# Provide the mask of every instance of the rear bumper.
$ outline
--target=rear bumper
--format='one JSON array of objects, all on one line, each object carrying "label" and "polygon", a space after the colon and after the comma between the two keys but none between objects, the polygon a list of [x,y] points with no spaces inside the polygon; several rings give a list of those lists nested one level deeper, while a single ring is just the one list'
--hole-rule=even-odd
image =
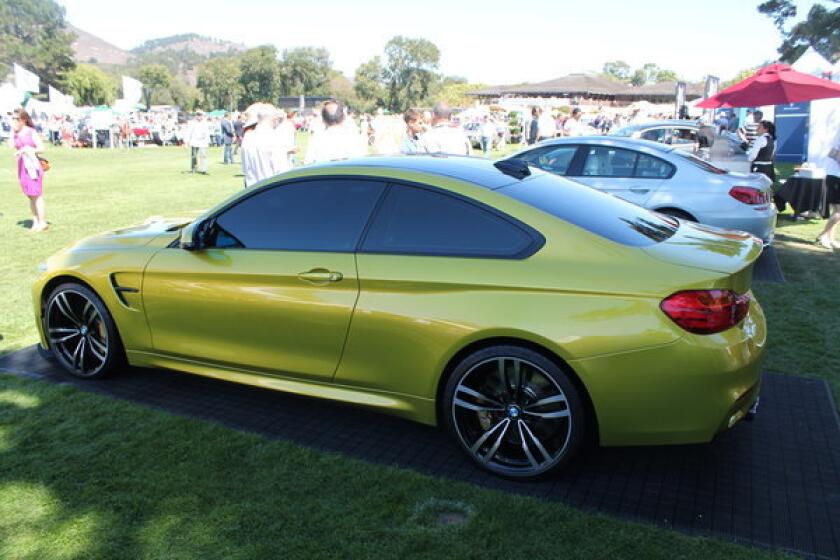
[{"label": "rear bumper", "polygon": [[722,333],[705,336],[687,334],[676,342],[660,347],[576,361],[570,364],[580,376],[591,398],[597,418],[601,444],[606,446],[703,443],[710,441],[716,434],[733,426],[747,415],[759,394],[761,358],[766,341],[766,328],[764,316],[758,303],[753,300],[748,316],[741,324]]}]

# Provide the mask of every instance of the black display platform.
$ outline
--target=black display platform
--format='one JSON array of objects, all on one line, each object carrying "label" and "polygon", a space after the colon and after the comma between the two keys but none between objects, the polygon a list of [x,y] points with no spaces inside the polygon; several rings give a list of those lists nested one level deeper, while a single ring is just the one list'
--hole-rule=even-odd
[{"label": "black display platform", "polygon": [[753,281],[785,283],[785,279],[774,247],[770,246],[764,248],[761,255],[755,263],[753,269]]},{"label": "black display platform", "polygon": [[217,422],[230,427],[383,464],[394,465],[499,490],[555,500],[583,509],[663,526],[690,533],[721,537],[743,543],[788,550],[807,557],[840,558],[840,422],[827,384],[824,380],[765,373],[759,413],[754,422],[743,422],[708,445],[595,449],[587,452],[567,470],[547,480],[531,483],[503,480],[476,469],[442,431],[361,409],[169,371],[129,369],[107,380],[87,382],[71,378],[32,347],[0,358],[0,371],[72,385],[85,390],[184,415]]}]

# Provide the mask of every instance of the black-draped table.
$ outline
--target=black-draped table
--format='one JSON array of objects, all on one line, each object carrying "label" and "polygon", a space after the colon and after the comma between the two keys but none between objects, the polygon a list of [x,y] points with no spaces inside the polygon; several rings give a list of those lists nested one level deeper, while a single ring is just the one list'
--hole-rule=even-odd
[{"label": "black-draped table", "polygon": [[792,176],[788,178],[776,194],[793,207],[795,215],[800,215],[806,212],[814,212],[824,218],[828,217],[830,213],[827,201],[827,189],[825,180]]}]

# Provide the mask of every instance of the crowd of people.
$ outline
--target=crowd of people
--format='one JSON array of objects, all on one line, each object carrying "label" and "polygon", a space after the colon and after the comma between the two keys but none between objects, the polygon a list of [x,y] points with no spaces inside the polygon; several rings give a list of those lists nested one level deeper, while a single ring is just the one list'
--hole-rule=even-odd
[{"label": "crowd of people", "polygon": [[[208,147],[223,146],[223,165],[234,165],[239,157],[245,186],[249,187],[296,166],[372,154],[435,154],[470,155],[477,148],[486,158],[510,141],[531,144],[559,136],[578,136],[609,133],[613,129],[668,116],[643,114],[638,110],[608,114],[600,109],[585,114],[579,106],[567,110],[551,110],[534,107],[529,112],[512,114],[499,108],[481,113],[466,111],[456,114],[446,103],[440,102],[427,111],[410,109],[401,115],[387,114],[381,110],[374,114],[356,115],[337,100],[329,100],[318,107],[305,111],[287,111],[266,103],[255,103],[242,112],[211,116],[199,110],[191,116],[172,110],[140,112],[103,119],[91,114],[72,117],[42,115],[34,120],[23,108],[0,116],[0,141],[8,139],[15,149],[21,188],[30,201],[33,233],[48,229],[43,194],[43,176],[48,162],[43,157],[45,146],[133,148],[142,144],[189,146],[191,173],[208,174]],[[726,136],[745,150],[753,172],[763,173],[774,180],[775,127],[756,110],[748,113],[744,123],[740,123],[734,114],[720,113],[714,123],[719,135]],[[817,240],[824,246],[833,247],[833,228],[840,220],[839,213]],[[297,145],[299,132],[309,135],[305,154]]]}]

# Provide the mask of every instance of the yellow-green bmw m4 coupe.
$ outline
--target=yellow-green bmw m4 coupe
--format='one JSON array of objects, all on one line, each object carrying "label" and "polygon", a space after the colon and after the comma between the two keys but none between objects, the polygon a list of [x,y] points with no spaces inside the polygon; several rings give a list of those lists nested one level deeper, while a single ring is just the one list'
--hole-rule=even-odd
[{"label": "yellow-green bmw m4 coupe", "polygon": [[543,475],[566,465],[589,435],[605,446],[707,442],[751,413],[758,399],[760,358],[766,341],[765,316],[751,292],[752,265],[761,252],[761,242],[749,234],[711,228],[654,213],[614,197],[513,161],[493,163],[473,157],[369,157],[298,169],[243,191],[194,220],[156,221],[86,239],[50,258],[34,287],[34,306],[42,344],[70,374],[95,379],[128,365],[165,368],[374,408],[431,425],[444,424],[462,449],[480,466],[502,476],[526,478]]}]

